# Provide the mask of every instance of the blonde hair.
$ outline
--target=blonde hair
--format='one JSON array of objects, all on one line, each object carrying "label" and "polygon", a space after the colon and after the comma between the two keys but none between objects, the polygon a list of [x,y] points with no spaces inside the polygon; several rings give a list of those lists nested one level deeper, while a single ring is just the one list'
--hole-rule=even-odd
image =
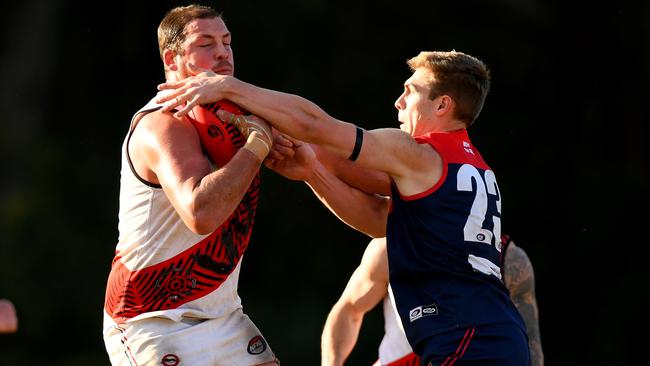
[{"label": "blonde hair", "polygon": [[442,95],[449,95],[456,103],[455,117],[471,126],[479,115],[490,87],[490,73],[486,65],[475,57],[456,51],[423,51],[406,62],[412,71],[421,68],[425,68],[432,72],[434,77],[430,85],[431,91],[429,96],[432,100]]}]

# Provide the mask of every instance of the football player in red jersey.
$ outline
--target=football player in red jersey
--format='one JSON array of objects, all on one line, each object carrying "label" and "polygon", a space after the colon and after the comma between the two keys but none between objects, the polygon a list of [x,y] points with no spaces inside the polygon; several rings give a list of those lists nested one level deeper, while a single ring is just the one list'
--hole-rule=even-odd
[{"label": "football player in red jersey", "polygon": [[[340,298],[330,311],[322,335],[322,366],[342,366],[352,351],[358,337],[364,315],[382,301],[385,333],[379,348],[376,366],[420,366],[419,359],[414,355],[395,314],[395,304],[389,295],[388,284],[388,267],[385,238],[371,240],[365,251],[361,262],[353,274]],[[535,293],[534,273],[531,261],[524,250],[515,244],[509,236],[502,235],[503,259],[502,269],[503,279],[513,301],[526,323],[532,366],[544,366],[544,361],[539,326],[537,301]]]},{"label": "football player in red jersey", "polygon": [[[299,96],[261,88],[229,76],[219,75],[208,69],[190,78],[161,84],[160,90],[171,90],[170,94],[156,99],[170,111],[177,108],[176,116],[184,116],[197,104],[227,99],[265,119],[281,132],[299,140],[319,145],[366,168],[383,174],[385,186],[391,188],[389,197],[356,190],[317,164],[314,173],[304,179],[323,201],[343,222],[373,237],[386,237],[391,285],[399,317],[410,345],[425,365],[497,364],[505,366],[529,365],[530,357],[525,324],[509,296],[500,272],[502,198],[496,175],[470,140],[467,129],[475,122],[482,108],[490,86],[490,74],[485,64],[475,57],[456,51],[424,51],[407,62],[413,73],[405,82],[403,94],[395,102],[401,128],[385,128],[366,131],[354,124],[333,118],[314,103]],[[222,112],[222,117],[237,125],[247,124],[247,118]]]},{"label": "football player in red jersey", "polygon": [[[112,365],[277,365],[277,359],[255,325],[243,312],[237,289],[241,259],[250,239],[259,195],[259,170],[272,145],[270,127],[261,120],[239,129],[223,123],[213,114],[220,109],[239,112],[233,104],[219,103],[204,107],[197,106],[189,116],[180,117],[165,111],[153,99],[134,115],[123,143],[120,190],[119,237],[106,291],[104,311],[104,342]],[[222,75],[234,75],[234,63],[231,34],[219,13],[207,6],[192,5],[170,9],[158,27],[159,49],[167,81],[178,81],[193,75],[188,65],[194,65]]]}]

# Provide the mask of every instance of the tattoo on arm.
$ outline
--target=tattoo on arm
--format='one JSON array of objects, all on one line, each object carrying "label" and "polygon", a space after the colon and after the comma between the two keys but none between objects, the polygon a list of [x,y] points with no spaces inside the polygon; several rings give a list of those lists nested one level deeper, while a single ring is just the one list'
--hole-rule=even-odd
[{"label": "tattoo on arm", "polygon": [[513,302],[520,313],[526,325],[532,363],[533,366],[541,366],[544,362],[539,325],[538,310],[535,292],[534,274],[532,263],[523,249],[511,244],[506,253],[506,258],[504,264],[504,276],[505,283],[509,290]]}]

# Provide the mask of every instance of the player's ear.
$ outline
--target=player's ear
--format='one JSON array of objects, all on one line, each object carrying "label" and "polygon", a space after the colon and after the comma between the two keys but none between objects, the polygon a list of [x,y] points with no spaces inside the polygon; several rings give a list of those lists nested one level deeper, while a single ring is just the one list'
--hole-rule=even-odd
[{"label": "player's ear", "polygon": [[436,109],[435,113],[439,116],[445,115],[446,114],[453,110],[454,106],[454,102],[452,98],[447,95],[443,95],[437,98]]},{"label": "player's ear", "polygon": [[163,62],[165,66],[165,69],[171,71],[177,71],[178,67],[176,57],[177,53],[169,49],[165,49],[162,56]]}]

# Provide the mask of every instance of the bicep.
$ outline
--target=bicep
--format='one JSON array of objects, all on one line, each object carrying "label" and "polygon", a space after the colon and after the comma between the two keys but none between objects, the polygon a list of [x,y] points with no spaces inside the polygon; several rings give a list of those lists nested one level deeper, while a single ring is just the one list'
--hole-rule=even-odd
[{"label": "bicep", "polygon": [[145,153],[150,168],[156,175],[161,186],[176,208],[181,211],[185,211],[184,207],[187,203],[193,189],[200,181],[203,176],[209,174],[211,168],[209,162],[202,152],[200,142],[195,130],[188,122],[161,118],[144,126],[143,136]]},{"label": "bicep", "polygon": [[412,176],[414,172],[417,173],[428,170],[428,166],[430,161],[430,151],[424,148],[419,144],[407,133],[398,129],[392,128],[379,129],[365,131],[364,136],[363,145],[358,159],[358,163],[368,168],[378,170],[386,173],[394,179]]}]

